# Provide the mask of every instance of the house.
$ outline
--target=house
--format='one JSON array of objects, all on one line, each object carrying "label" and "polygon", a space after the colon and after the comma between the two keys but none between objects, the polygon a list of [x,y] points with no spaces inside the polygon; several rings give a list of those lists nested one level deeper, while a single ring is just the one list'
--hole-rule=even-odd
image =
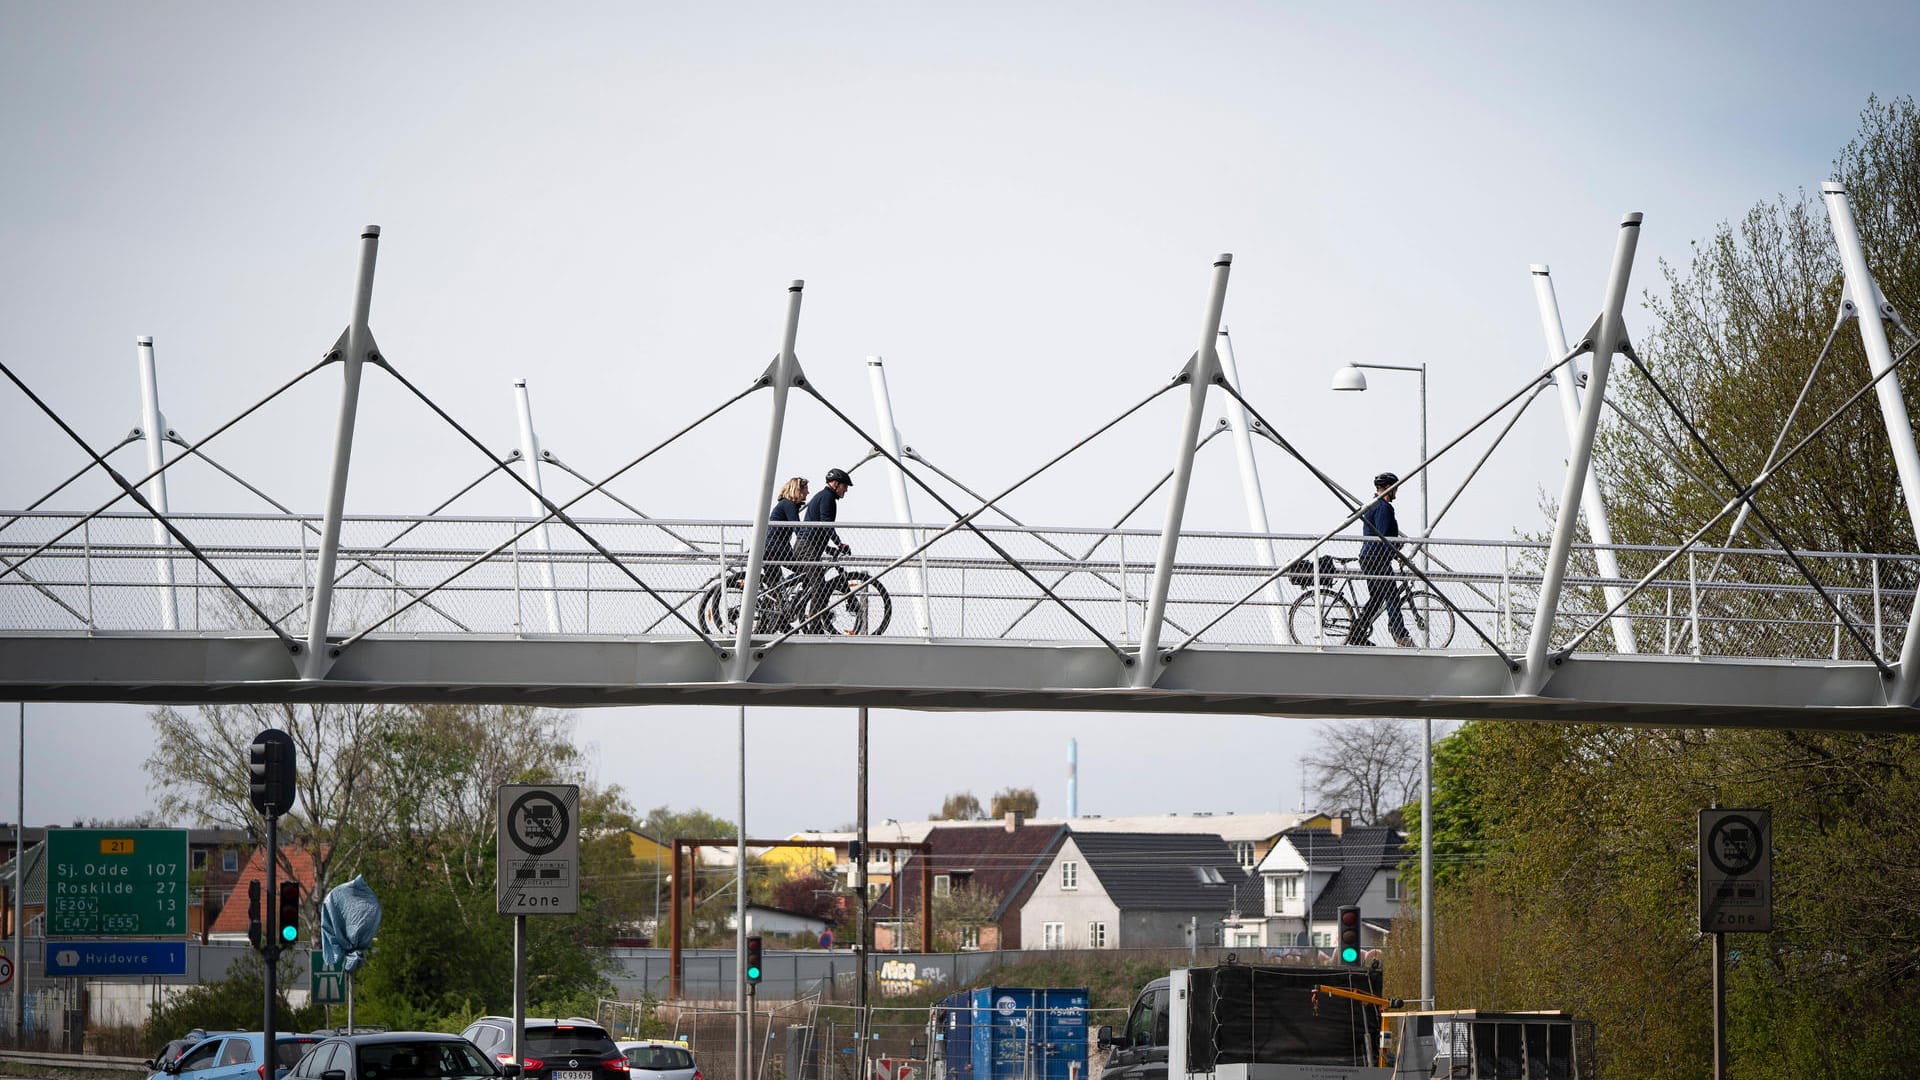
[{"label": "house", "polygon": [[[935,931],[946,943],[935,947],[987,951],[1022,948],[1021,908],[1038,883],[1047,859],[1069,833],[1063,825],[1028,825],[1016,816],[990,827],[951,823],[927,831],[925,841],[932,850],[926,855],[915,854],[901,864],[899,877],[870,912],[875,924],[874,950],[884,952],[903,944],[917,950],[919,943],[911,929],[921,908],[922,863],[926,865],[935,904],[966,889],[995,902],[990,910],[978,912],[980,921],[951,928],[957,932],[948,937],[936,910]],[[904,927],[908,929],[906,942],[897,940]]]},{"label": "house", "polygon": [[1234,912],[1257,904],[1258,895],[1231,847],[1214,833],[1119,833],[1070,831],[1050,858],[1021,913],[1021,941],[1027,949],[1184,947],[1197,929],[1200,944],[1217,944],[1219,925]]},{"label": "house", "polygon": [[1345,818],[1333,818],[1325,828],[1299,828],[1288,831],[1258,868],[1264,899],[1264,919],[1248,920],[1240,933],[1259,932],[1261,940],[1242,942],[1270,947],[1331,947],[1339,907],[1352,904],[1362,908],[1362,948],[1377,948],[1383,943],[1400,904],[1411,894],[1399,880],[1404,834],[1385,826],[1351,826]]},{"label": "house", "polygon": [[[747,903],[746,912],[750,932],[757,935],[776,936],[804,935],[816,939],[831,928],[831,922],[825,918],[809,914],[756,903]],[[735,911],[729,907],[723,924],[730,930],[737,926]]]},{"label": "house", "polygon": [[[208,936],[215,940],[246,942],[249,923],[249,883],[260,882],[262,889],[262,919],[270,919],[275,911],[275,899],[266,893],[264,849],[255,849],[245,862],[232,889],[229,901],[213,920]],[[302,848],[282,845],[281,864],[276,870],[276,886],[289,879],[287,870],[291,868],[291,879],[299,883],[301,892],[301,906],[304,913],[316,912],[318,902],[313,896],[315,885],[315,866],[312,854]],[[318,927],[306,927],[301,939],[317,938]]]}]

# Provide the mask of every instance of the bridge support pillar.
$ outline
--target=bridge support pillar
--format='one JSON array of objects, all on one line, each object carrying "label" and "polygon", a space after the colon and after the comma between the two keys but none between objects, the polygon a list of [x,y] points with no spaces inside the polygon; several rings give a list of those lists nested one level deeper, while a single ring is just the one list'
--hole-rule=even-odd
[{"label": "bridge support pillar", "polygon": [[326,508],[316,561],[314,594],[310,611],[306,652],[300,663],[303,679],[323,679],[334,658],[327,642],[333,595],[333,588],[357,410],[358,393],[364,361],[372,355],[375,346],[368,324],[380,229],[376,224],[363,228],[358,272],[350,321],[344,339],[342,392]]},{"label": "bridge support pillar", "polygon": [[[529,493],[532,514],[536,520],[548,517],[540,467],[539,444],[534,429],[526,380],[517,378],[513,384],[517,412],[520,442],[526,481],[532,489]],[[563,631],[555,579],[549,525],[541,524],[534,532],[535,545],[543,555],[538,570],[544,592],[549,632],[557,634]]]},{"label": "bridge support pillar", "polygon": [[[142,397],[141,427],[145,445],[148,473],[155,473],[166,464],[165,444],[166,438],[165,422],[159,406],[156,365],[151,336],[137,337],[137,355]],[[178,610],[171,535],[162,521],[156,519],[152,525],[155,547],[161,552],[156,561],[162,627],[167,630],[179,629]],[[169,511],[166,476],[162,474],[153,476],[147,485],[147,498],[163,518]]]},{"label": "bridge support pillar", "polygon": [[[795,352],[804,280],[794,280],[789,287],[787,313],[780,351],[761,379],[761,384],[771,386],[773,393],[759,498],[754,510],[753,527],[747,539],[747,563],[742,586],[741,609],[735,647],[727,667],[729,681],[744,682],[754,667],[752,638],[757,620],[757,606],[764,569],[764,549],[775,485],[789,388],[805,383]],[[720,588],[725,591],[725,571]]]},{"label": "bridge support pillar", "polygon": [[[1863,245],[1847,198],[1844,184],[1830,180],[1821,185],[1844,273],[1847,299],[1852,303],[1872,375],[1881,377],[1875,388],[1890,442],[1900,484],[1916,537],[1920,541],[1920,457],[1898,374],[1889,372],[1894,363],[1883,320],[1894,311],[1885,301],[1867,265]],[[1912,705],[1920,695],[1920,594],[1912,606],[1889,704]]]},{"label": "bridge support pillar", "polygon": [[[1254,557],[1263,562],[1268,569],[1277,569],[1280,564],[1274,542],[1266,537],[1271,531],[1250,434],[1251,423],[1245,406],[1236,401],[1229,404],[1226,420],[1231,432],[1240,474],[1242,493],[1250,529],[1264,538],[1253,541]],[[1280,587],[1277,580],[1264,587],[1269,624],[1275,645],[1289,644],[1290,640],[1286,626],[1286,612]],[[1244,398],[1246,391],[1238,371],[1232,342],[1227,327],[1221,326],[1218,336],[1220,346],[1219,358],[1224,377]]]},{"label": "bridge support pillar", "polygon": [[1208,389],[1222,376],[1216,343],[1233,256],[1223,253],[1216,259],[1198,347],[1183,373],[1188,385],[1188,405],[1176,452],[1176,461],[1169,490],[1168,507],[1150,589],[1134,676],[1134,685],[1144,687],[1152,686],[1166,665],[1159,645],[1182,522]]},{"label": "bridge support pillar", "polygon": [[[1574,364],[1559,365],[1569,349],[1549,270],[1545,264],[1530,267],[1547,349],[1546,364],[1551,368],[1571,449],[1577,446],[1582,401]],[[1597,476],[1589,472],[1582,493],[1581,504],[1595,548],[1597,567],[1604,577],[1619,581],[1622,575],[1613,543],[1605,500]],[[1624,653],[1637,653],[1637,644],[1630,615],[1621,607],[1621,613],[1609,620],[1617,651]],[[1619,607],[1625,595],[1622,587],[1616,584],[1602,587],[1608,608]]]},{"label": "bridge support pillar", "polygon": [[1587,395],[1581,405],[1536,608],[1521,679],[1520,693],[1536,696],[1551,677],[1553,624],[1565,578],[1588,474],[1612,356],[1628,343],[1622,314],[1643,215],[1633,211],[1622,219],[1600,315],[1585,345],[1591,350],[1592,364]]}]

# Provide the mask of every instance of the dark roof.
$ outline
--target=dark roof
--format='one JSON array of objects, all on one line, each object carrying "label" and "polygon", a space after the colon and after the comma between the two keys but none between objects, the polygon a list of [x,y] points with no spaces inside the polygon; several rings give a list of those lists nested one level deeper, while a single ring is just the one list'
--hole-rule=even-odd
[{"label": "dark roof", "polygon": [[1337,917],[1339,907],[1357,903],[1379,870],[1396,867],[1401,860],[1403,834],[1387,826],[1348,827],[1342,835],[1336,836],[1327,828],[1297,828],[1283,833],[1283,838],[1299,851],[1309,867],[1316,869],[1334,868],[1336,872],[1313,901],[1311,917],[1316,920],[1329,920]]},{"label": "dark roof", "polygon": [[[1249,890],[1250,875],[1238,863],[1228,845],[1217,834],[1075,833],[1072,838],[1108,896],[1122,912],[1129,910],[1226,910],[1239,906],[1236,900],[1246,900],[1249,910],[1258,910],[1258,888]],[[1210,883],[1203,872],[1211,870],[1221,883]]]},{"label": "dark roof", "polygon": [[[937,827],[929,830],[925,842],[930,846],[929,869],[933,875],[967,875],[969,887],[990,891],[1002,898],[991,918],[996,922],[1021,899],[1067,833],[1066,827],[1057,825],[1036,827],[1024,825],[1013,830],[1002,827]],[[917,911],[920,901],[921,854],[903,861],[891,885],[873,909],[875,917],[892,917],[896,895],[904,911]]]}]

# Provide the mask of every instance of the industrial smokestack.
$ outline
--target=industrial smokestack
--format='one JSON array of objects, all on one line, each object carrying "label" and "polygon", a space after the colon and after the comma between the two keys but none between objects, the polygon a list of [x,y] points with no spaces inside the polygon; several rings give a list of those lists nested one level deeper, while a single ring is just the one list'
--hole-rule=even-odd
[{"label": "industrial smokestack", "polygon": [[1078,818],[1077,793],[1077,739],[1070,739],[1067,760],[1067,818],[1072,819]]}]

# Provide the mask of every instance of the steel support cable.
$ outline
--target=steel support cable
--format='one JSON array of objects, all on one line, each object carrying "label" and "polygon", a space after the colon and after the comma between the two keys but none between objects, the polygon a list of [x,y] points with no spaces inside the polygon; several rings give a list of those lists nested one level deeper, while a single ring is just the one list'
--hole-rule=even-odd
[{"label": "steel support cable", "polygon": [[[1398,490],[1521,398],[1536,390],[1537,385],[1590,348],[1590,343],[1583,340],[1553,365],[1536,374],[1519,389],[1436,451],[1391,487]],[[1512,668],[1515,664],[1511,657],[1461,609],[1437,589],[1436,585],[1397,548],[1393,556],[1432,590],[1435,597],[1464,621],[1470,629]],[[1165,653],[1170,656],[1190,646],[1203,634],[1286,574],[1285,566],[1276,569],[1233,605]],[[1346,528],[1362,517],[1366,509],[1380,498],[1377,494],[1373,499],[1350,509],[1347,517],[1332,530],[1313,542],[1298,558],[1307,559]],[[1246,409],[1277,440],[1281,439],[1256,408],[1222,379],[1217,382]],[[1350,496],[1321,471],[1311,466],[1298,451],[1287,447],[1288,451],[1310,469],[1344,504]],[[1422,545],[1429,538],[1421,537]]]},{"label": "steel support cable", "polygon": [[[623,466],[605,479],[595,484],[560,506],[561,510],[571,507],[646,460],[653,455],[766,384],[764,380],[756,380],[754,384],[680,429]],[[427,595],[446,587],[465,574],[513,545],[553,518],[556,512],[550,511],[504,541],[485,552],[422,594]],[[372,630],[403,613],[419,601],[415,600],[397,609],[381,620],[344,640],[342,646],[355,642]],[[482,478],[498,470],[498,462]]]},{"label": "steel support cable", "polygon": [[[1087,435],[1083,437],[1051,459],[972,511],[961,517],[878,573],[884,573],[907,563],[919,556],[940,540],[963,527],[970,527],[971,520],[989,509],[1014,520],[997,506],[998,502],[1143,408],[1163,394],[1184,383],[1184,375],[1172,380],[1165,386],[1151,393]],[[904,477],[910,477],[946,508],[953,509],[926,485],[925,481],[904,469],[902,463],[879,451],[875,441],[868,438],[869,446],[900,468]],[[782,643],[797,631],[790,629],[767,644],[769,648]],[[1124,663],[1131,665],[1135,659],[1117,649],[1102,636],[1103,641],[1121,657]]]},{"label": "steel support cable", "polygon": [[[296,520],[307,532],[319,534],[320,530],[309,521],[220,463],[215,459],[175,436],[168,439],[184,447],[183,456],[196,456],[222,474],[285,515]],[[362,558],[346,570],[336,575],[335,580],[336,585],[343,581],[353,569],[364,566],[372,573],[402,590],[413,592],[404,583],[368,562],[366,558]],[[472,629],[439,608],[429,605],[431,609],[465,632]],[[275,621],[280,624],[305,607],[304,602],[284,613]],[[458,494],[463,494],[478,484],[477,480]],[[417,526],[417,521],[402,531],[401,535]],[[383,546],[390,546],[398,536]],[[431,513],[437,513],[439,508]]]},{"label": "steel support cable", "polygon": [[[877,441],[810,384],[801,387],[852,431],[877,450],[907,478],[912,480],[946,511],[957,515],[955,526],[964,527],[1018,573],[1028,580],[1124,662],[1132,662],[1126,652],[1104,635],[1003,547],[972,522],[979,510],[964,515],[923,479],[905,467],[905,463],[882,448]],[[883,575],[909,562],[936,540],[952,531],[949,527],[915,551],[900,557],[848,591],[849,600]],[[1082,445],[1108,428],[1110,424],[1076,445]],[[1155,397],[1171,388],[1179,380],[1155,393]],[[775,644],[794,633],[790,628]],[[805,616],[810,617],[816,612],[807,612]]]},{"label": "steel support cable", "polygon": [[[1881,372],[1874,375],[1798,442],[1770,469],[1758,476],[1752,484],[1736,493],[1716,515],[1694,532],[1690,538],[1670,553],[1623,596],[1620,602],[1603,614],[1554,655],[1562,659],[1609,619],[1620,611],[1630,599],[1671,566],[1709,531],[1774,477],[1821,433],[1874,389],[1880,381],[1895,372],[1920,349],[1920,341],[1916,341]],[[1891,668],[1870,648],[1867,653],[1884,676],[1892,674]]]},{"label": "steel support cable", "polygon": [[[96,467],[93,463],[88,463],[29,505],[16,512],[15,516],[0,524],[0,532],[5,530],[45,503],[74,482]],[[140,436],[136,434],[129,434],[119,443],[103,452],[102,457],[106,458],[133,442],[138,441]]]},{"label": "steel support cable", "polygon": [[[667,600],[625,565],[595,537],[544,495],[539,489],[498,457],[482,442],[382,357],[376,354],[371,359],[430,409],[438,417],[532,495],[548,513],[541,521],[556,518],[579,536],[612,566],[664,607],[669,606]],[[372,630],[396,617],[448,583],[444,581],[375,623],[357,632],[334,647],[336,652],[358,641]],[[724,657],[726,652],[695,623],[676,612],[676,616],[719,656]],[[720,407],[722,409],[753,392],[754,387],[749,387]],[[574,501],[585,497],[591,491],[580,494]]]},{"label": "steel support cable", "polygon": [[[0,556],[0,566],[17,573],[21,579],[74,618],[81,626],[91,626],[91,620],[53,592],[48,584],[39,581],[23,569],[17,569],[17,563]],[[52,498],[69,485],[96,467],[90,462],[4,523],[0,523],[1,532]],[[103,453],[102,458],[110,456],[130,443],[138,440],[139,436],[130,434],[117,444]]]},{"label": "steel support cable", "polygon": [[1714,486],[1692,468],[1680,455],[1671,434],[1663,428],[1657,434],[1636,419],[1625,412],[1610,398],[1603,398],[1603,404],[1612,410],[1616,416],[1649,442],[1673,465],[1683,472],[1703,489],[1709,490]]},{"label": "steel support cable", "polygon": [[[872,454],[878,454],[889,461],[893,461],[893,465],[899,469],[901,477],[907,477],[915,482],[933,498],[933,502],[941,503],[941,506],[957,514],[954,518],[954,523],[936,532],[911,552],[906,553],[882,569],[878,570],[875,576],[867,580],[874,580],[884,573],[886,573],[913,561],[934,544],[943,540],[953,532],[957,532],[962,528],[972,528],[975,533],[979,532],[979,528],[973,528],[972,521],[982,513],[986,513],[991,509],[1001,517],[1005,517],[1010,521],[1014,521],[1014,517],[1002,509],[998,509],[998,502],[1009,496],[1018,490],[1028,482],[1034,479],[1049,469],[1067,460],[1069,455],[1085,446],[1095,438],[1099,438],[1104,434],[1129,417],[1141,409],[1154,402],[1154,399],[1181,384],[1187,380],[1184,373],[1170,380],[1160,390],[1156,390],[1128,407],[1114,418],[1081,437],[1075,443],[1050,459],[1040,467],[1017,480],[1010,486],[989,500],[987,500],[967,513],[962,514],[955,511],[951,503],[949,503],[927,486],[927,482],[913,473],[906,472],[906,465],[891,455],[879,449],[879,443],[861,430],[843,413],[831,405],[826,398],[822,398],[818,392],[814,392],[810,386],[806,386],[806,392],[813,395],[820,404],[824,405],[838,417],[841,417],[841,422],[860,434],[860,438],[866,438],[866,443]],[[1104,643],[1109,650],[1114,650],[1114,654],[1126,665],[1133,666],[1133,658],[1128,655],[1114,646],[1114,642],[1108,642],[1104,636],[1100,636],[1099,630],[1094,630],[1094,636],[1098,636],[1103,645]],[[795,634],[795,627],[788,630],[767,644],[765,648],[774,648]],[[1067,553],[1059,548],[1053,548],[1058,552]],[[1079,615],[1073,615],[1074,619],[1079,619]],[[944,478],[946,473],[941,473]],[[902,454],[904,454],[904,448],[902,448]],[[852,596],[851,591],[848,596]]]},{"label": "steel support cable", "polygon": [[[1859,646],[1876,660],[1883,671],[1891,671],[1877,656],[1865,633],[1851,617],[1847,615],[1814,575],[1812,568],[1805,563],[1752,497],[1758,485],[1744,486],[1720,458],[1629,344],[1623,342],[1622,352],[1666,404],[1694,441],[1748,509],[1789,560],[1851,634]],[[1774,467],[1762,470],[1761,476],[1773,475]]]},{"label": "steel support cable", "polygon": [[[653,522],[653,518],[642,510],[611,492],[601,488],[598,493],[643,520]],[[592,485],[592,481],[584,474],[568,465],[555,455],[542,451],[542,460],[554,465],[583,482]],[[694,551],[704,551],[699,542],[683,536],[666,526],[655,524],[662,532]]]},{"label": "steel support cable", "polygon": [[[1836,319],[1803,384],[1795,401],[1774,440],[1762,464],[1762,472],[1772,466],[1810,392],[1816,378],[1830,354],[1830,350],[1853,307],[1852,301],[1842,300]],[[1721,546],[1730,549],[1745,523],[1747,515],[1744,507],[1729,527],[1728,534]],[[1709,585],[1717,579],[1726,557],[1724,552],[1717,555],[1708,570],[1703,583]],[[1690,630],[1697,644],[1699,634],[1699,622],[1695,619]],[[1702,484],[1703,488],[1711,489],[1711,485]]]},{"label": "steel support cable", "polygon": [[1551,381],[1543,380],[1521,404],[1470,470],[1459,486],[1427,524],[1426,533],[1430,537],[1441,521],[1464,493],[1472,481],[1539,395],[1552,386]]},{"label": "steel support cable", "polygon": [[[1173,477],[1173,470],[1169,470],[1121,515],[1112,528],[1116,532],[1122,531],[1125,521],[1136,512]],[[1043,534],[1031,533],[1037,538],[1070,560],[1076,562],[1085,562],[1112,537],[1113,533],[1101,536],[1079,556],[1075,556],[1045,538]],[[1064,571],[1053,583],[1055,589],[1075,574],[1085,573],[1118,592],[1124,592],[1124,583],[1115,583],[1103,571],[1081,568]],[[1035,599],[1009,623],[998,637],[1005,638],[1014,628],[1043,603],[1043,599]],[[1196,453],[1221,433],[1229,429],[1223,420],[1195,444]],[[1178,632],[1185,633],[1185,628],[1169,617],[1163,616],[1164,621]]]},{"label": "steel support cable", "polygon": [[[124,494],[150,515],[196,559],[201,563],[285,644],[297,652],[300,646],[269,620],[265,613],[243,592],[165,515],[160,513],[138,489],[116,470],[69,425],[20,379],[5,362],[0,362],[0,371],[77,445],[122,489]],[[0,579],[17,570],[19,563],[0,572]],[[47,550],[44,544],[38,551]]]},{"label": "steel support cable", "polygon": [[[199,440],[188,449],[197,449],[203,446],[255,412],[327,364],[339,359],[339,347],[337,343],[335,348],[313,365],[286,382],[262,399],[221,425],[212,432]],[[24,557],[23,562],[34,558],[118,503],[127,493],[123,491],[94,510],[84,515],[67,528]],[[162,474],[189,455],[183,453],[163,463],[136,482],[136,486],[142,485]],[[39,401],[9,369],[4,373],[35,401]],[[0,570],[0,579],[4,579],[12,570]],[[55,417],[56,422],[65,428],[65,424]],[[41,403],[43,411],[47,407]],[[54,415],[48,409],[48,415]]]}]

